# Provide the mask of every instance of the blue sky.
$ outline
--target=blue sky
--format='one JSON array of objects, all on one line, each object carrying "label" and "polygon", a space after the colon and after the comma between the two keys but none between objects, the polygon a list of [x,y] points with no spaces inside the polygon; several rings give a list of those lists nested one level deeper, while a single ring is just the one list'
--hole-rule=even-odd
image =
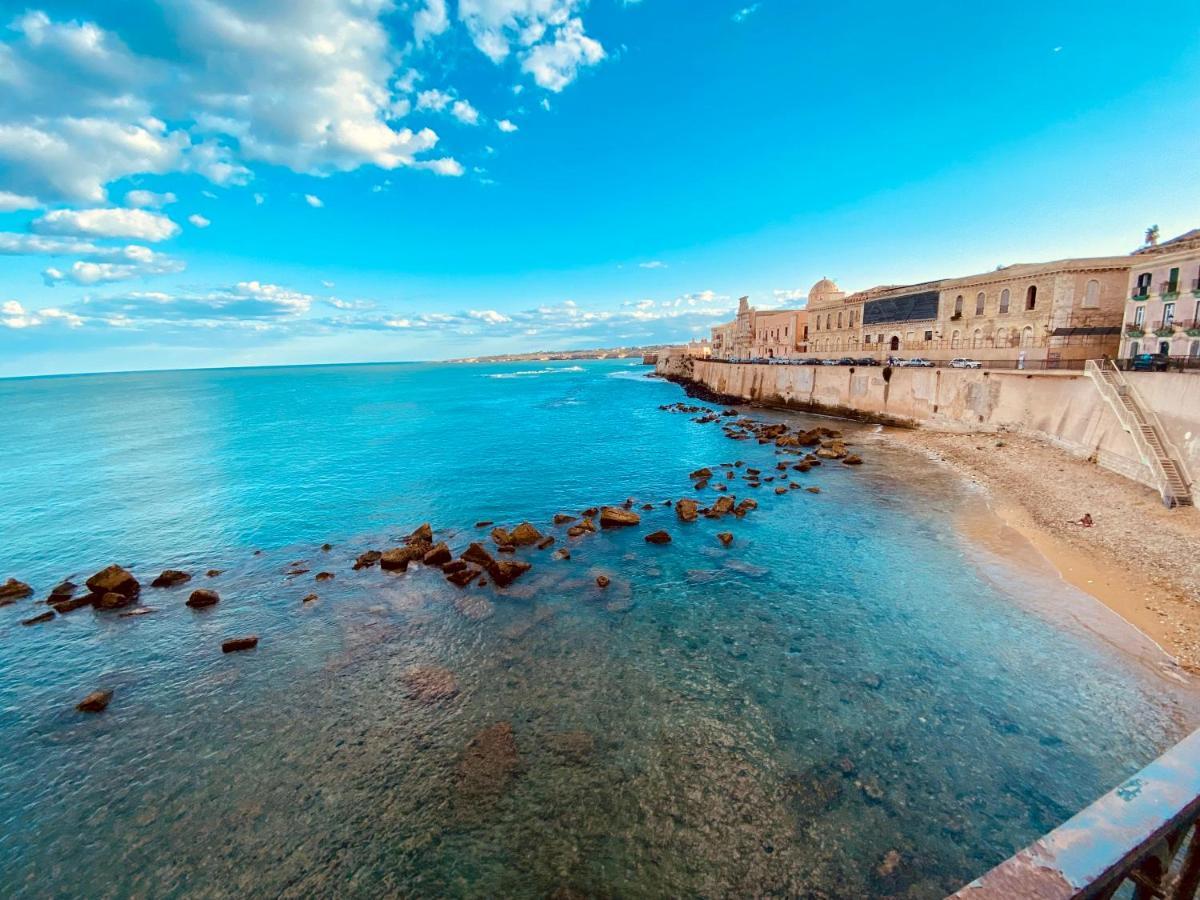
[{"label": "blue sky", "polygon": [[190,366],[432,359],[508,351],[653,343],[704,334],[747,293],[759,307],[802,303],[806,287],[827,274],[848,290],[987,270],[999,264],[1130,251],[1151,223],[1169,237],[1200,223],[1200,4],[1168,1],[1148,12],[1114,2],[1014,3],[974,10],[959,4],[736,2],[665,0],[158,0],[0,3],[0,376]]}]

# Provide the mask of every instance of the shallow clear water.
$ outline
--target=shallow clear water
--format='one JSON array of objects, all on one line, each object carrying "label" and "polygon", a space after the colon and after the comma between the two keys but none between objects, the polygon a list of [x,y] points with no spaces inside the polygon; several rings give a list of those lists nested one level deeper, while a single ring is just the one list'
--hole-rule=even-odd
[{"label": "shallow clear water", "polygon": [[[522,550],[533,571],[507,591],[459,590],[419,567],[402,576],[349,567],[359,551],[384,546],[425,520],[459,548],[476,535],[476,520],[544,527],[557,512],[630,498],[656,503],[691,493],[687,472],[726,460],[774,468],[774,447],[726,440],[718,427],[657,408],[684,398],[625,362],[240,370],[0,381],[0,414],[12,439],[0,447],[0,579],[16,575],[38,588],[35,598],[0,610],[0,894],[542,896],[941,896],[1047,830],[1151,759],[1196,724],[1195,693],[1131,632],[1031,560],[1032,550],[963,538],[958,525],[980,502],[949,472],[917,456],[874,443],[872,430],[846,426],[867,464],[854,470],[836,464],[793,475],[823,492],[751,491],[761,508],[742,519],[680,525],[666,507],[644,514],[643,527],[572,540],[569,563]],[[18,624],[63,576],[85,576],[114,561],[132,568],[145,584],[164,567],[226,570],[163,591],[143,587],[154,614],[130,619],[83,609],[32,628]],[[510,722],[519,758],[464,781],[462,760],[473,735]],[[454,671],[460,693],[438,704],[410,698],[403,676],[424,664]],[[182,604],[197,580],[221,592],[217,608],[196,613]],[[116,690],[110,709],[85,717],[72,706],[91,689]],[[222,656],[222,638],[258,633],[255,652]],[[644,533],[663,527],[675,537],[664,547],[646,545]],[[888,851],[901,862],[890,874],[879,871]]]}]

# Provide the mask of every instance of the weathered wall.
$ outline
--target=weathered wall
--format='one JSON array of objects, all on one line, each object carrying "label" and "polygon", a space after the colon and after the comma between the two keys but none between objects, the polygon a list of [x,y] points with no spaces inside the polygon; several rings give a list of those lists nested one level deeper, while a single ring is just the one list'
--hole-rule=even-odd
[{"label": "weathered wall", "polygon": [[[661,374],[689,378],[718,393],[767,404],[836,412],[845,411],[942,430],[985,431],[1009,429],[1047,440],[1078,456],[1095,459],[1100,465],[1150,485],[1150,473],[1138,456],[1135,445],[1090,379],[1082,373],[1036,373],[1013,371],[893,368],[887,377],[883,368],[856,367],[738,365],[697,360],[689,377],[672,359],[663,359],[658,370]],[[1176,445],[1193,479],[1200,470],[1200,376],[1155,373],[1131,375],[1132,382],[1145,404],[1157,413],[1169,439]]]}]

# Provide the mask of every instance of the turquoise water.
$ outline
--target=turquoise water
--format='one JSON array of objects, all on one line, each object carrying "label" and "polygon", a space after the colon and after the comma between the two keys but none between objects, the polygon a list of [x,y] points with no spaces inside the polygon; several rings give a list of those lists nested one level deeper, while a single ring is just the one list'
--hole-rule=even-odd
[{"label": "turquoise water", "polygon": [[[830,463],[793,478],[822,488],[820,495],[730,486],[761,505],[744,519],[681,525],[661,501],[692,493],[687,472],[734,459],[773,470],[774,447],[727,440],[718,428],[657,407],[686,398],[625,361],[471,366],[398,365],[162,373],[0,381],[6,440],[0,448],[0,580],[16,575],[38,591],[0,614],[0,893],[18,896],[552,896],[942,896],[1056,824],[1165,749],[1197,723],[1194,695],[1141,641],[1038,565],[1020,565],[956,527],[980,502],[955,475],[918,456],[877,443],[871,428],[844,427],[867,461],[857,470]],[[431,571],[351,571],[360,551],[387,546],[426,520],[458,550],[479,534],[475,521],[531,522],[561,538],[550,516],[630,497],[657,505],[639,528],[571,540],[571,561],[522,550],[535,568],[508,590],[456,589]],[[135,571],[154,614],[133,618],[81,609],[39,626],[20,626],[58,580],[84,577],[115,561]],[[432,704],[410,696],[404,676],[416,665],[452,670],[460,693]],[[473,736],[509,722],[516,751],[485,756],[482,775],[463,761]],[[73,705],[97,687],[116,691],[107,712],[87,717]],[[197,582],[221,592],[219,606],[199,613],[182,604]],[[151,589],[148,580],[168,566],[198,574],[183,588]],[[221,640],[250,632],[262,638],[254,652],[223,656]],[[642,535],[666,527],[675,541],[650,547]],[[814,424],[803,416],[757,411],[755,418]],[[727,550],[714,537],[726,528],[736,536]]]}]

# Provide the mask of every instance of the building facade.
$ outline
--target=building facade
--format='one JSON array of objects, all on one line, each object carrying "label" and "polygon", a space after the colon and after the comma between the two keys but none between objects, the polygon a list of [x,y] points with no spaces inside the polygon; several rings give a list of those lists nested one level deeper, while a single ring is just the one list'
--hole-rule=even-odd
[{"label": "building facade", "polygon": [[1130,358],[1142,352],[1200,360],[1200,228],[1160,245],[1145,248],[1133,254],[1124,303],[1123,332],[1120,349],[1121,358]]},{"label": "building facade", "polygon": [[781,358],[788,359],[804,356],[807,352],[807,311],[800,309],[758,311],[755,315],[755,335],[751,354],[755,358]]}]

